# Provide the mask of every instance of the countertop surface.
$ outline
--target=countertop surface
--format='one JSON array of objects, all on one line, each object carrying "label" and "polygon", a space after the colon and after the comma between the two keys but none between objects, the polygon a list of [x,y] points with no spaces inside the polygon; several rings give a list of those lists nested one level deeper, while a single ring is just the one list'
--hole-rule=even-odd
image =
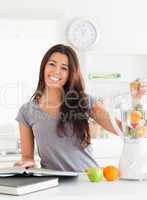
[{"label": "countertop surface", "polygon": [[60,199],[67,200],[83,199],[92,200],[92,199],[96,200],[100,199],[101,200],[117,200],[130,200],[147,199],[147,181],[135,181],[123,180],[119,180],[112,182],[108,182],[104,180],[100,182],[96,183],[93,183],[89,181],[87,176],[85,175],[81,175],[77,178],[70,178],[60,181],[59,186],[45,190],[36,192],[21,196],[16,196],[4,195],[0,194],[0,200],[33,200],[31,199],[39,200],[44,199],[42,200],[47,200],[51,199],[56,200]]}]

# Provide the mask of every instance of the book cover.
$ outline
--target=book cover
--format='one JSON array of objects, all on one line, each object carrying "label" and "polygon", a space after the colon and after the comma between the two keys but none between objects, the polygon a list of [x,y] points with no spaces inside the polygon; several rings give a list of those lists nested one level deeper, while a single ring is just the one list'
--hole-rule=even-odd
[{"label": "book cover", "polygon": [[14,175],[16,176],[4,177],[0,177],[0,193],[3,194],[18,195],[22,195],[37,191],[48,189],[59,185],[58,178],[56,177],[42,177],[24,176],[25,177],[21,176]]}]

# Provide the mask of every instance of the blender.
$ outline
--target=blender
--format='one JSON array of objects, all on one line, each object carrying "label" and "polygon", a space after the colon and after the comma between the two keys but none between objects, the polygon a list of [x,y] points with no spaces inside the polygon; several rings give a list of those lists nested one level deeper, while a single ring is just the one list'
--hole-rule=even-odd
[{"label": "blender", "polygon": [[[111,103],[111,109],[110,116],[112,124],[118,135],[122,138],[123,142],[123,146],[122,151],[120,158],[119,164],[120,178],[123,179],[138,180],[142,180],[147,179],[147,95],[142,95],[138,93],[134,93],[131,91],[135,91],[135,92],[140,90],[141,84],[139,80],[136,80],[130,84],[130,91],[131,92],[120,95],[118,95],[114,97],[112,102]],[[120,128],[117,124],[115,120],[115,116],[116,112],[117,114],[119,113],[120,118],[122,127]]]}]

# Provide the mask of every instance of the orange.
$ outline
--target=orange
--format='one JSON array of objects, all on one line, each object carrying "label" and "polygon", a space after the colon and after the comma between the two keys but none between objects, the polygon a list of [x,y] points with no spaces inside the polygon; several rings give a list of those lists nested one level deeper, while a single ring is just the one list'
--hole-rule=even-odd
[{"label": "orange", "polygon": [[103,174],[106,180],[109,181],[113,181],[119,178],[119,171],[117,167],[113,166],[107,166],[103,168]]},{"label": "orange", "polygon": [[131,123],[135,124],[139,122],[142,116],[142,113],[139,111],[132,111],[130,118],[131,122]]}]

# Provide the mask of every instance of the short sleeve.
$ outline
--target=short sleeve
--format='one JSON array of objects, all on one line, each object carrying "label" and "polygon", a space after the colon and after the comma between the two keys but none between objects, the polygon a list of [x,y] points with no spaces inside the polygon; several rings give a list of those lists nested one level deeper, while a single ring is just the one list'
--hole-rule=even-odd
[{"label": "short sleeve", "polygon": [[20,108],[15,118],[15,120],[24,124],[30,127],[31,127],[31,126],[28,113],[28,104],[26,103],[27,104],[23,104]]}]

